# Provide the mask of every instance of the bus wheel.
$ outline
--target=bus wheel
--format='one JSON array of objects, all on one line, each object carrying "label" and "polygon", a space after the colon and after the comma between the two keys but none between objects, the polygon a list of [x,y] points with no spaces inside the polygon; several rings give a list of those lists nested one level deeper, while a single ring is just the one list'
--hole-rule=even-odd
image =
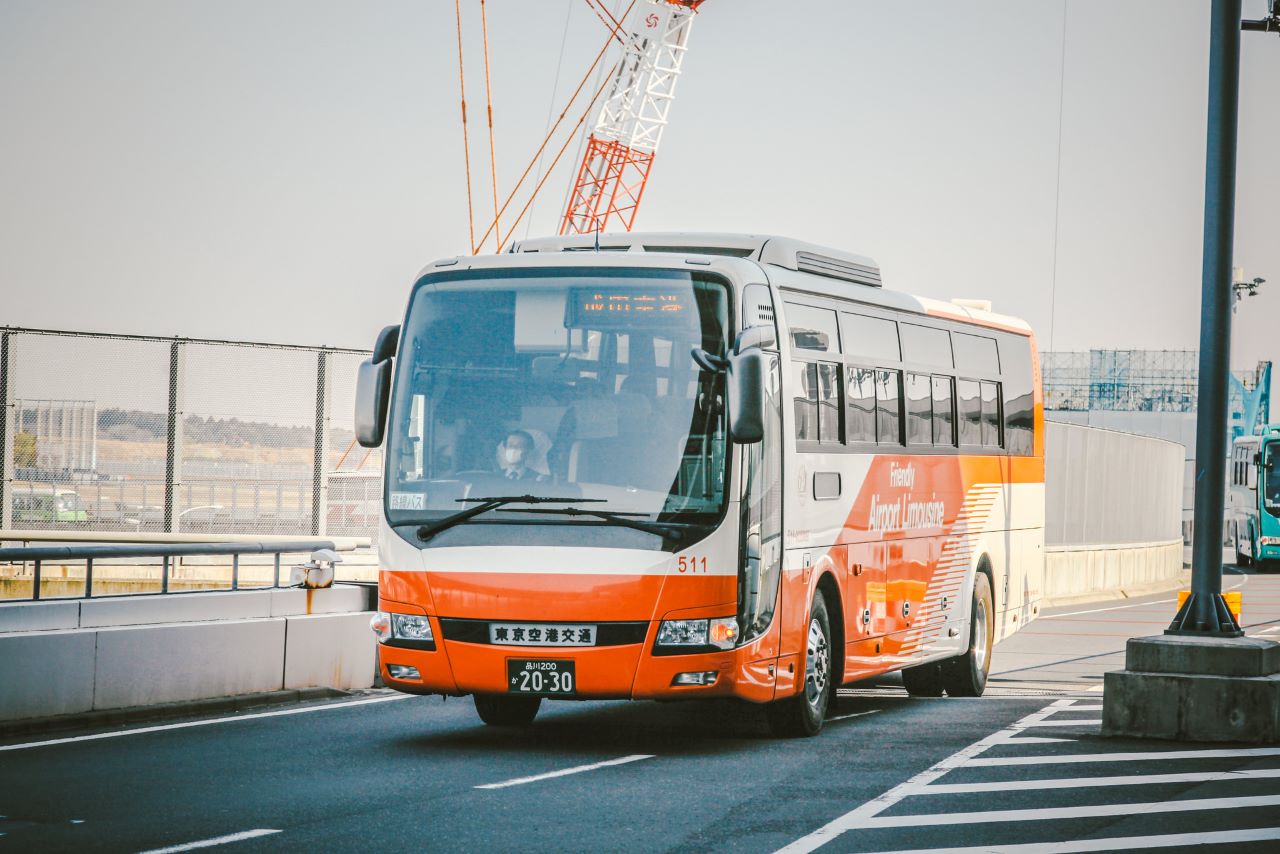
[{"label": "bus wheel", "polygon": [[984,692],[989,670],[994,636],[994,609],[990,583],[985,573],[979,572],[975,577],[973,597],[970,640],[968,650],[962,655],[946,660],[941,666],[942,684],[950,696],[972,697],[981,696]]},{"label": "bus wheel", "polygon": [[804,683],[800,691],[792,697],[773,702],[766,707],[771,731],[776,737],[806,737],[816,735],[821,729],[831,696],[835,689],[832,673],[831,627],[824,595],[820,591],[815,594],[806,639]]},{"label": "bus wheel", "polygon": [[484,723],[491,726],[525,726],[531,723],[537,714],[541,701],[540,697],[515,696],[484,694],[475,694],[473,697],[477,713]]},{"label": "bus wheel", "polygon": [[904,686],[910,695],[926,697],[941,697],[944,689],[941,666],[937,661],[926,664],[903,669],[901,674]]},{"label": "bus wheel", "polygon": [[1234,529],[1234,541],[1236,561],[1236,565],[1240,567],[1246,567],[1250,565],[1251,561],[1251,557],[1240,550],[1240,535],[1238,524]]}]

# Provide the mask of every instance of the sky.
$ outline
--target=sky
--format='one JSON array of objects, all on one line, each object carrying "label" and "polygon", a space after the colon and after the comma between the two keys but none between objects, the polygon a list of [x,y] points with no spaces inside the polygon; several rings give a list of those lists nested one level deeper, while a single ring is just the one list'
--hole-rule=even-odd
[{"label": "sky", "polygon": [[[637,229],[775,232],[868,255],[880,262],[887,287],[928,296],[983,298],[1033,324],[1043,349],[1133,348],[1192,349],[1198,347],[1209,16],[1209,0],[1055,0],[935,3],[858,0],[708,0],[700,10],[667,128],[637,223]],[[433,259],[469,252],[453,3],[442,0],[355,3],[320,0],[0,1],[0,325],[369,347],[381,326],[399,321],[415,274]],[[505,196],[607,34],[583,0],[489,0],[488,12],[498,180]],[[1243,35],[1236,264],[1271,281],[1234,316],[1233,367],[1280,357],[1280,174],[1273,161],[1280,130],[1280,38],[1248,32]],[[478,2],[462,0],[473,188],[478,214],[492,213]],[[518,234],[553,234],[576,161],[572,144]],[[1262,17],[1266,0],[1245,0],[1245,17]]]}]

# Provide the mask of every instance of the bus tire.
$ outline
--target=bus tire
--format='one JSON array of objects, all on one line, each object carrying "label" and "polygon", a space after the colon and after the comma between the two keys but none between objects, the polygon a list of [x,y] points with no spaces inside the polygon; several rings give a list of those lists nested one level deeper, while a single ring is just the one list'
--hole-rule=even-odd
[{"label": "bus tire", "polygon": [[1236,565],[1240,567],[1248,567],[1251,563],[1251,557],[1240,550],[1240,531],[1238,523],[1234,528],[1234,545],[1235,549]]},{"label": "bus tire", "polygon": [[941,663],[937,662],[932,662],[926,664],[904,668],[901,673],[904,686],[911,696],[928,697],[939,697],[943,695],[944,688]]},{"label": "bus tire", "polygon": [[815,595],[806,634],[804,665],[804,682],[799,692],[792,696],[769,704],[766,708],[771,733],[779,737],[810,737],[820,732],[835,686],[832,663],[830,619],[823,593],[819,590]]},{"label": "bus tire", "polygon": [[985,573],[978,572],[975,577],[970,624],[970,638],[968,648],[964,654],[944,661],[941,668],[942,682],[948,694],[954,697],[978,697],[984,693],[990,665],[994,636],[994,615],[993,598],[989,580]]},{"label": "bus tire", "polygon": [[533,721],[540,707],[541,698],[537,697],[485,694],[474,694],[473,698],[477,713],[484,723],[491,726],[527,726]]}]

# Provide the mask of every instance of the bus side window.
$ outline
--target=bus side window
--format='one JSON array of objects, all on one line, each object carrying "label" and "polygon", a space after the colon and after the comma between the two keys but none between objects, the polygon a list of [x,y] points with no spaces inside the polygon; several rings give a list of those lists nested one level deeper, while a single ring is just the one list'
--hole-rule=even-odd
[{"label": "bus side window", "polygon": [[982,445],[986,447],[1001,447],[1001,422],[999,408],[999,383],[981,382],[981,413],[982,427],[981,431]]},{"label": "bus side window", "polygon": [[999,336],[1000,362],[1003,370],[1002,385],[1004,412],[1005,447],[1013,455],[1031,455],[1034,451],[1034,413],[1030,339],[1024,336],[1006,334]]},{"label": "bus side window", "polygon": [[906,410],[907,418],[906,431],[907,445],[926,445],[932,443],[932,384],[930,375],[907,373],[905,387]]},{"label": "bus side window", "polygon": [[847,440],[851,443],[861,442],[872,443],[876,441],[876,396],[875,371],[867,368],[848,367],[849,382],[847,387],[848,403],[846,426]]},{"label": "bus side window", "polygon": [[793,396],[795,425],[795,437],[797,441],[818,441],[818,366],[814,363],[799,362],[794,364],[796,388]]},{"label": "bus side window", "polygon": [[952,378],[948,376],[932,376],[933,417],[933,444],[944,446],[952,446],[956,445],[954,425],[954,410],[952,384]]},{"label": "bus side window", "polygon": [[893,370],[876,370],[876,415],[877,443],[902,445],[900,403],[901,397],[900,393],[901,371]]},{"label": "bus side window", "polygon": [[840,365],[827,363],[818,363],[819,442],[830,444],[841,444],[841,419],[842,415]]},{"label": "bus side window", "polygon": [[982,411],[980,393],[980,384],[975,380],[958,379],[956,384],[959,409],[958,428],[959,426],[959,445],[980,445],[982,437],[981,423],[982,419]]}]

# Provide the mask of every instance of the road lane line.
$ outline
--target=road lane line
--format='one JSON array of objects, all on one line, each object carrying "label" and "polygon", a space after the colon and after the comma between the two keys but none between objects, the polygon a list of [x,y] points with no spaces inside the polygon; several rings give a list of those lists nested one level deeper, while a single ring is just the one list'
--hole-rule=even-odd
[{"label": "road lane line", "polygon": [[235,716],[144,727],[78,736],[9,745],[0,745],[0,752],[121,737],[154,732],[212,725],[222,723],[300,714],[407,699],[411,695],[394,695],[362,699],[348,702],[331,703],[294,709],[289,709],[240,715]]},{"label": "road lane line", "polygon": [[1029,727],[1055,727],[1075,725],[1101,725],[1102,719],[1079,719],[1071,720],[1051,719],[1025,724]]},{"label": "road lane line", "polygon": [[216,846],[269,835],[280,833],[280,829],[254,829],[224,836],[157,849],[151,849],[140,854],[168,854]]},{"label": "road lane line", "polygon": [[1241,781],[1239,780],[1280,778],[1280,769],[1253,769],[1249,770],[1098,777],[1068,778],[951,784],[932,784],[922,788],[915,794],[926,795],[975,793],[999,791],[1020,791],[1030,789],[1084,788],[1099,786],[1154,785],[1172,783]]},{"label": "road lane line", "polygon": [[1075,840],[1063,842],[1050,842],[964,847],[918,849],[876,852],[876,854],[1073,854],[1077,852],[1122,851],[1168,847],[1267,841],[1280,839],[1280,828],[1260,828],[1256,829],[1184,833],[1160,835]]},{"label": "road lane line", "polygon": [[600,762],[524,777],[493,783],[477,785],[472,788],[479,789],[500,789],[595,770],[606,767],[621,765],[654,757],[654,755],[638,754]]},{"label": "road lane line", "polygon": [[1280,795],[1230,798],[1212,798],[1162,802],[1109,804],[1067,807],[1039,808],[871,817],[865,820],[862,827],[869,829],[965,824],[1000,823],[1015,821],[1039,821],[1123,815],[1142,815],[1150,813],[1183,812],[1280,806]]},{"label": "road lane line", "polygon": [[827,722],[833,722],[869,715],[881,711],[879,708],[871,710],[832,717],[826,719]]},{"label": "road lane line", "polygon": [[989,767],[1019,765],[1037,765],[1141,761],[1168,761],[1172,760],[1280,756],[1280,748],[1252,748],[1248,749],[1208,749],[1202,750],[1129,753],[1025,756],[1013,757],[975,757],[967,763],[968,767]]}]

